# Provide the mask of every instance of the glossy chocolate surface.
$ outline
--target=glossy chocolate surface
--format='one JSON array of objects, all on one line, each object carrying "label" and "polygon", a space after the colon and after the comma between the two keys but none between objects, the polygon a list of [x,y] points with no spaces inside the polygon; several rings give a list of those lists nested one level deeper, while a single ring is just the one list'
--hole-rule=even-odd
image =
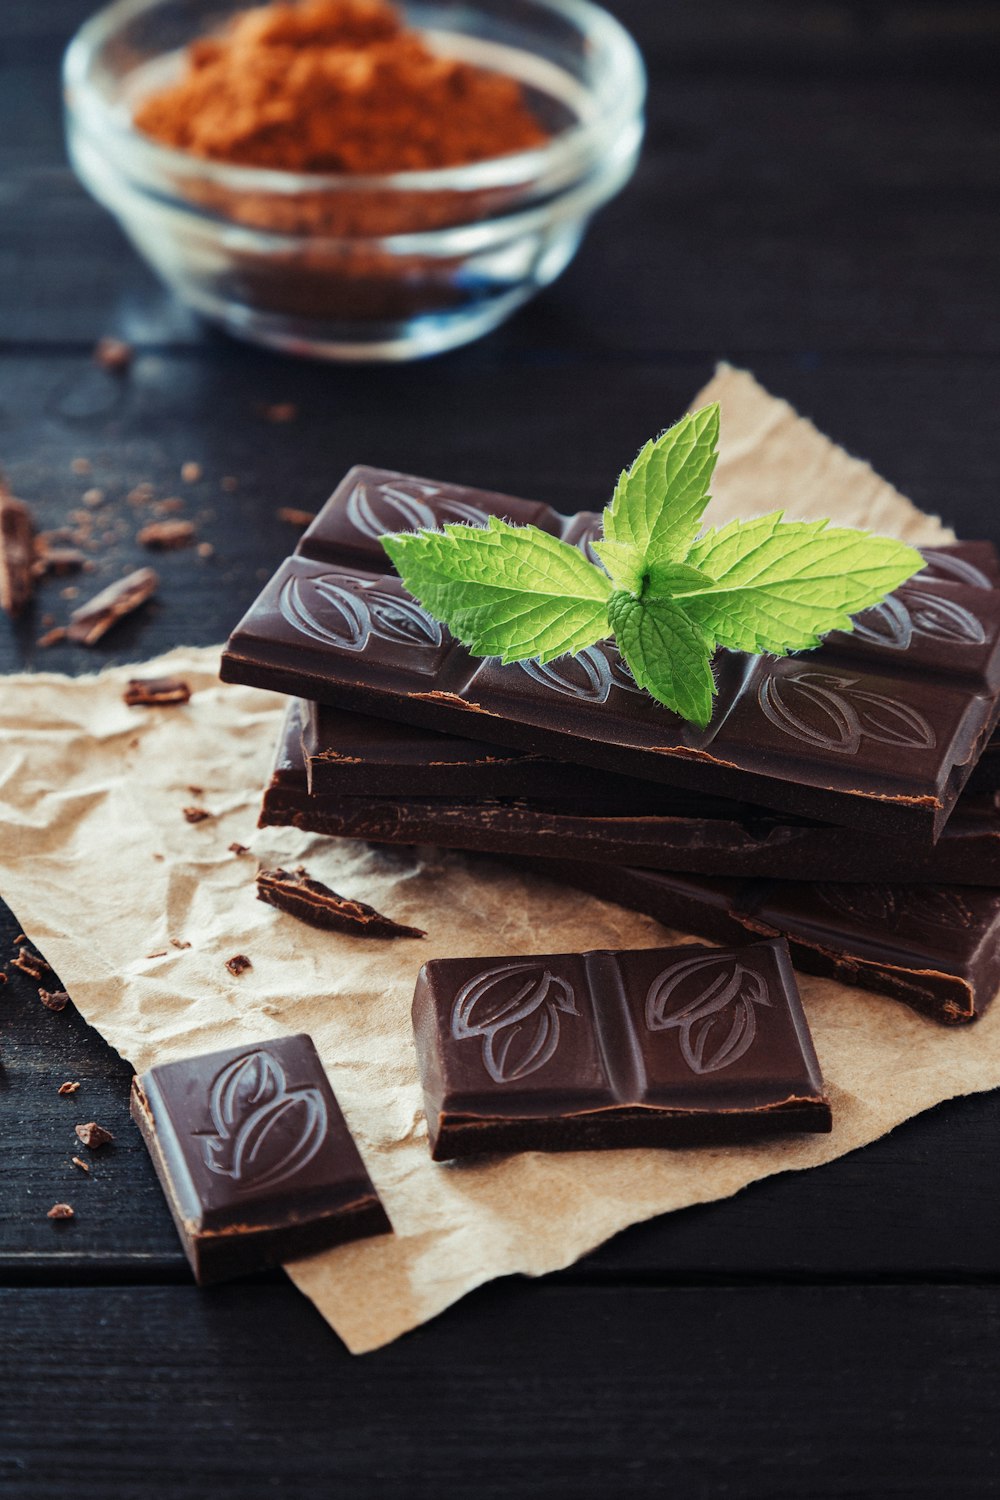
[{"label": "glossy chocolate surface", "polygon": [[651,915],[668,927],[729,943],[752,932],[786,936],[796,968],[830,977],[890,996],[946,1025],[969,1022],[984,1012],[1000,988],[1000,890],[965,886],[816,883],[716,880],[636,868],[610,869],[595,862],[533,861],[533,868],[542,874]]},{"label": "glossy chocolate surface", "polygon": [[144,1136],[197,1281],[204,1284],[251,1272],[343,1242],[392,1230],[350,1134],[310,1037],[300,1033],[154,1067],[133,1081],[131,1111]]},{"label": "glossy chocolate surface", "polygon": [[[937,837],[1000,715],[1000,590],[941,577],[938,565],[884,604],[860,617],[855,635],[832,637],[818,651],[776,661],[720,652],[715,665],[719,689],[713,720],[704,731],[685,723],[638,690],[614,646],[603,644],[544,666],[476,660],[413,602],[394,576],[348,565],[374,556],[377,526],[416,524],[410,513],[447,519],[449,506],[476,510],[476,492],[417,480],[373,470],[353,470],[234,632],[223,659],[222,676],[389,719],[716,795],[728,796],[848,826]],[[593,534],[595,518],[561,523],[583,546]],[[501,506],[497,496],[482,495],[478,508],[482,516]],[[510,501],[501,507],[516,520],[522,502]],[[356,539],[345,553],[345,531]]]},{"label": "glossy chocolate surface", "polygon": [[690,946],[630,951],[430,961],[419,973],[413,1007],[415,1037],[424,1090],[432,1155],[438,1160],[501,1151],[685,1145],[744,1141],[786,1130],[829,1131],[830,1110],[784,942],[772,939],[728,950]]}]

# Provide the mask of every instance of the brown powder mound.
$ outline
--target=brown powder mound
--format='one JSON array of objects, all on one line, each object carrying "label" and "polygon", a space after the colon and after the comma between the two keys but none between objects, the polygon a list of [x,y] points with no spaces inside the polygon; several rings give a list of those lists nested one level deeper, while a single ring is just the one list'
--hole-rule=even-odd
[{"label": "brown powder mound", "polygon": [[541,145],[548,137],[527,106],[517,81],[432,52],[418,32],[405,29],[396,10],[384,0],[300,0],[296,3],[275,3],[240,13],[223,34],[196,42],[188,50],[185,73],[178,82],[151,95],[138,108],[134,122],[142,132],[169,146],[231,163],[304,172],[381,173],[461,165]]}]

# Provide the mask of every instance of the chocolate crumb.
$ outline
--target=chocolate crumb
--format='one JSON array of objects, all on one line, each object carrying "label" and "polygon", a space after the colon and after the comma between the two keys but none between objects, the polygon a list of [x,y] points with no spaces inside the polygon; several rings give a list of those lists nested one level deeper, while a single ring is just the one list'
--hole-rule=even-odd
[{"label": "chocolate crumb", "polygon": [[187,806],[182,809],[185,820],[190,824],[197,824],[211,818],[212,814],[207,810],[201,807],[195,806]]},{"label": "chocolate crumb", "polygon": [[36,980],[41,980],[46,973],[51,971],[51,967],[41,956],[34,953],[25,947],[21,947],[17,957],[12,960],[12,965]]},{"label": "chocolate crumb", "polygon": [[311,878],[303,867],[299,867],[294,873],[280,868],[259,871],[256,878],[258,899],[312,926],[327,930],[346,931],[361,936],[385,938],[422,938],[427,935],[423,930],[401,924],[383,915],[369,905],[340,895],[322,883]]},{"label": "chocolate crumb", "polygon": [[201,480],[203,473],[201,465],[194,461],[188,461],[183,464],[181,468],[181,477],[183,482],[193,484]]},{"label": "chocolate crumb", "polygon": [[68,1220],[74,1218],[74,1211],[72,1207],[65,1203],[57,1203],[47,1212],[47,1218],[55,1220]]},{"label": "chocolate crumb", "polygon": [[37,639],[36,644],[39,648],[47,648],[53,646],[67,637],[67,631],[65,627],[58,626],[45,633]]},{"label": "chocolate crumb", "polygon": [[276,424],[287,424],[295,421],[298,416],[298,408],[294,403],[288,402],[265,404],[260,409],[260,413],[266,421]]},{"label": "chocolate crumb", "polygon": [[94,362],[102,368],[114,373],[125,373],[132,363],[134,352],[132,346],[122,339],[112,336],[104,336],[98,340],[93,352]]},{"label": "chocolate crumb", "polygon": [[14,937],[12,946],[16,947],[27,942],[27,938],[25,933],[22,932]]},{"label": "chocolate crumb", "polygon": [[59,1086],[57,1093],[61,1096],[66,1096],[71,1095],[78,1091],[81,1084],[77,1081],[66,1081]]},{"label": "chocolate crumb", "polygon": [[84,506],[93,509],[102,505],[106,498],[106,493],[103,489],[96,487],[92,487],[85,491],[81,498]]},{"label": "chocolate crumb", "polygon": [[200,798],[204,795],[204,787],[197,785],[189,784],[187,788],[193,797]]},{"label": "chocolate crumb", "polygon": [[147,960],[156,959],[167,956],[167,950],[157,950],[147,954],[146,957]]},{"label": "chocolate crumb", "polygon": [[91,474],[92,468],[91,462],[84,457],[76,457],[71,462],[71,471],[75,474],[82,476]]},{"label": "chocolate crumb", "polygon": [[191,949],[191,942],[174,937],[169,939],[170,943],[175,949],[182,950]]},{"label": "chocolate crumb", "polygon": [[238,954],[228,959],[225,965],[228,970],[235,978],[252,968],[252,962],[246,955]]},{"label": "chocolate crumb", "polygon": [[6,984],[8,981],[8,976],[5,970],[0,969],[0,984]]},{"label": "chocolate crumb", "polygon": [[196,552],[200,558],[206,559],[214,556],[215,550],[213,544],[206,542],[197,543]]},{"label": "chocolate crumb", "polygon": [[77,1156],[71,1157],[71,1162],[85,1173],[89,1174],[90,1168],[89,1164]]},{"label": "chocolate crumb", "polygon": [[249,847],[239,842],[233,842],[228,846],[230,852],[237,856],[242,856],[250,853]]},{"label": "chocolate crumb", "polygon": [[152,679],[129,679],[123,697],[126,705],[147,707],[181,705],[190,701],[191,691],[188,683],[180,679],[164,678]]},{"label": "chocolate crumb", "polygon": [[62,990],[50,992],[40,988],[39,997],[42,1004],[51,1011],[60,1012],[65,1009],[69,1001],[68,993]]},{"label": "chocolate crumb", "polygon": [[36,541],[35,555],[32,567],[33,577],[38,578],[50,575],[57,576],[65,576],[82,570],[87,562],[86,556],[79,548],[64,546],[50,546],[39,537]]},{"label": "chocolate crumb", "polygon": [[152,513],[158,517],[166,515],[176,515],[182,513],[185,509],[185,502],[181,497],[173,496],[153,503],[151,507]]},{"label": "chocolate crumb", "polygon": [[60,591],[60,597],[69,600],[73,600],[79,596],[80,591],[77,586],[67,586]]},{"label": "chocolate crumb", "polygon": [[154,486],[146,480],[129,490],[126,498],[129,504],[135,507],[142,507],[152,500],[154,493]]},{"label": "chocolate crumb", "polygon": [[316,513],[307,510],[290,507],[280,507],[277,512],[278,518],[284,522],[299,528],[307,528],[316,517]]},{"label": "chocolate crumb", "polygon": [[221,487],[224,492],[231,493],[235,492],[239,486],[239,481],[236,476],[228,475],[222,478],[221,483]]},{"label": "chocolate crumb", "polygon": [[90,1149],[95,1150],[114,1140],[114,1134],[93,1121],[82,1124],[75,1125],[75,1132],[82,1143]]},{"label": "chocolate crumb", "polygon": [[194,524],[186,520],[152,522],[142,528],[137,535],[138,544],[153,550],[173,550],[185,547],[191,543],[195,534]]}]

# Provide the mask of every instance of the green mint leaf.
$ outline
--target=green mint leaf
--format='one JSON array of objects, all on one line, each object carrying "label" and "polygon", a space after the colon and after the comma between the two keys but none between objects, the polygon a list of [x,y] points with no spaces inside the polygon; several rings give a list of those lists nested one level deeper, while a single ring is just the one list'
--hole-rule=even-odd
[{"label": "green mint leaf", "polygon": [[702,515],[709,500],[709,486],[716,462],[719,427],[719,408],[717,403],[687,415],[656,440],[647,443],[629,469],[621,474],[611,502],[604,512],[604,537],[610,542],[633,544],[648,562],[656,560],[683,560],[700,527]]},{"label": "green mint leaf", "polygon": [[612,590],[609,578],[577,549],[532,526],[517,527],[492,516],[486,528],[448,523],[442,532],[426,531],[382,537],[382,543],[409,592],[477,656],[498,656],[504,663],[532,659],[545,663],[560,655],[577,652],[607,636],[607,602]]},{"label": "green mint leaf", "polygon": [[604,540],[592,543],[593,549],[610,576],[614,587],[637,594],[641,592],[645,570],[644,555],[634,543]]},{"label": "green mint leaf", "polygon": [[784,653],[816,646],[823,635],[835,630],[851,630],[851,616],[879,602],[925,565],[920,553],[903,543],[856,530],[829,527],[827,522],[783,522],[781,511],[747,522],[738,521],[708,533],[692,546],[687,562],[713,578],[711,585],[688,591],[678,602],[715,643],[743,651]]},{"label": "green mint leaf", "polygon": [[617,645],[637,684],[678,715],[702,727],[710,721],[715,685],[711,669],[712,642],[709,635],[677,604],[667,599],[636,599],[631,593],[616,590],[608,603],[607,612]]},{"label": "green mint leaf", "polygon": [[710,574],[687,563],[667,562],[655,562],[650,564],[644,575],[645,595],[649,597],[677,598],[713,587],[715,581]]}]

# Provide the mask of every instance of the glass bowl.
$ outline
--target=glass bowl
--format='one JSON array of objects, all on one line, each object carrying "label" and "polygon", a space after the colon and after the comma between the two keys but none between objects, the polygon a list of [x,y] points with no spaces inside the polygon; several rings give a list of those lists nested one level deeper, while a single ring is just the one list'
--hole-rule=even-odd
[{"label": "glass bowl", "polygon": [[460,167],[372,176],[305,174],[229,165],[165,147],[140,134],[131,123],[136,99],[177,74],[186,45],[247,6],[230,0],[118,0],[82,26],[66,53],[64,72],[68,147],[75,171],[94,196],[115,215],[138,250],[182,300],[235,335],[290,352],[343,361],[397,361],[433,354],[479,338],[561,273],[574,255],[591,215],[621,189],[634,171],[643,133],[645,71],[636,45],[614,17],[584,0],[416,0],[402,7],[407,21],[443,51],[518,78],[552,138],[539,148]]}]

